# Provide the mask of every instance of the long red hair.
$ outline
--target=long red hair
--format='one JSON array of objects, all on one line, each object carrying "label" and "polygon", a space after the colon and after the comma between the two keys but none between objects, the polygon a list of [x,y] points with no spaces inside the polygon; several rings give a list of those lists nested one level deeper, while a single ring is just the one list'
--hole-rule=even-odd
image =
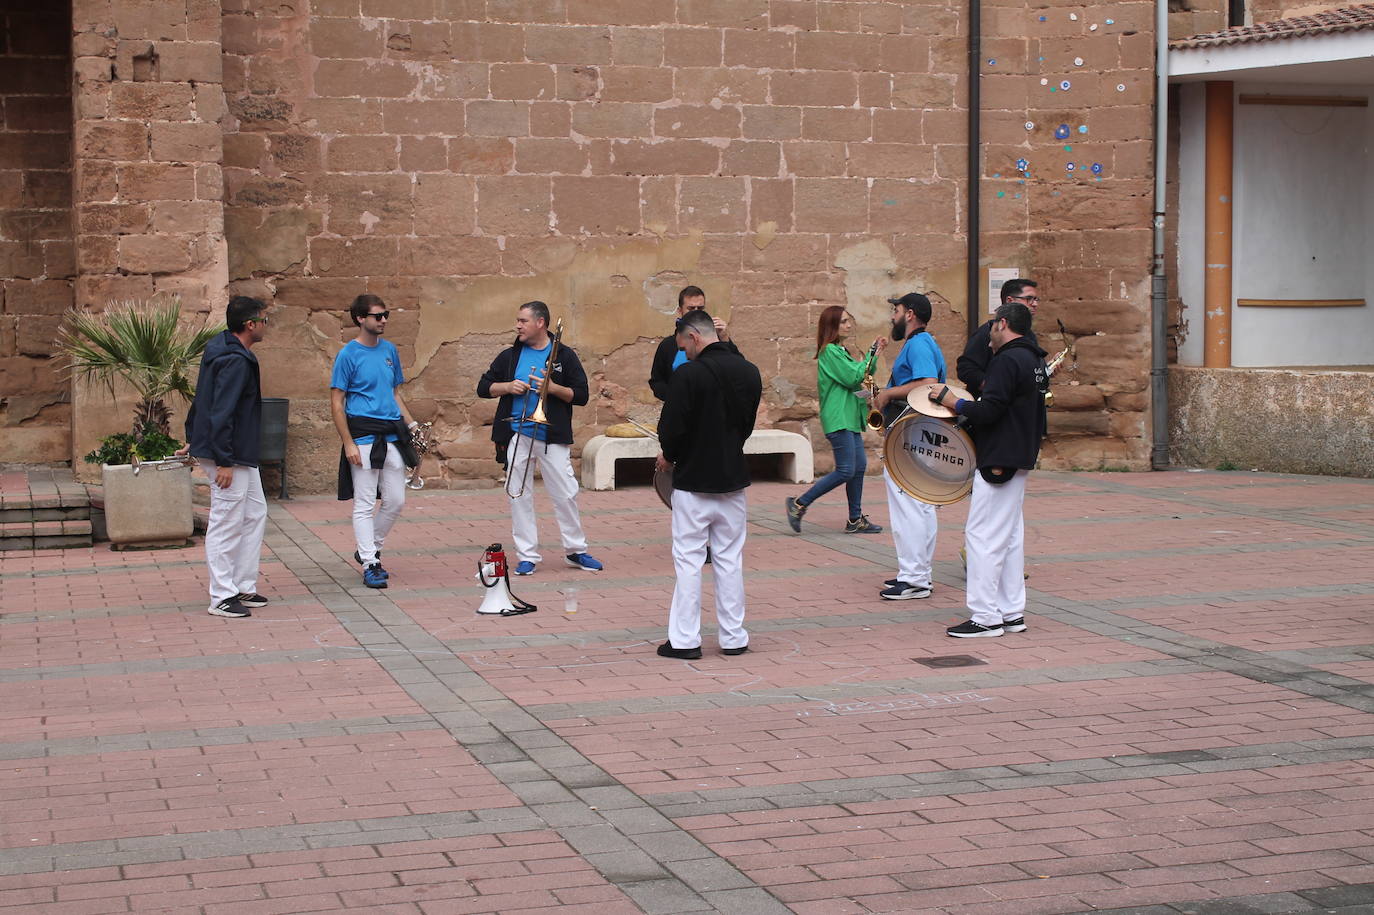
[{"label": "long red hair", "polygon": [[814,358],[818,360],[820,352],[829,344],[835,342],[839,339],[839,326],[847,311],[843,306],[833,305],[825,308],[819,315],[817,335],[817,349]]}]

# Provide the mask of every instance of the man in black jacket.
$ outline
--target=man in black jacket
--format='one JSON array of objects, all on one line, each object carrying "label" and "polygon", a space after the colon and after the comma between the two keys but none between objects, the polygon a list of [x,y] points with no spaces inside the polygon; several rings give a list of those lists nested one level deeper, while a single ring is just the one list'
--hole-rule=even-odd
[{"label": "man in black jacket", "polygon": [[267,308],[260,300],[234,295],[226,307],[226,331],[211,340],[205,347],[197,379],[196,393],[184,426],[188,444],[177,452],[197,458],[210,481],[211,504],[205,540],[211,615],[242,619],[269,602],[255,591],[267,513],[259,471],[261,398],[259,365],[250,348],[265,337]]},{"label": "man in black jacket", "polygon": [[661,656],[685,659],[700,659],[701,569],[709,546],[714,557],[715,598],[719,643],[725,655],[739,655],[748,650],[748,634],[744,627],[745,605],[742,558],[746,527],[746,488],[751,481],[742,447],[753,430],[761,395],[761,378],[757,368],[720,340],[711,316],[698,309],[680,318],[676,339],[689,361],[673,373],[658,429],[662,450],[657,460],[659,470],[673,469],[672,530],[676,583],[669,618],[669,637],[656,651]]},{"label": "man in black jacket", "polygon": [[[521,495],[511,497],[513,535],[517,556],[516,575],[532,575],[541,559],[532,487],[520,484],[531,475],[527,464],[536,459],[558,522],[566,565],[591,572],[600,572],[604,565],[586,552],[587,545],[576,501],[578,486],[570,461],[572,438],[572,407],[587,404],[589,397],[588,379],[575,351],[561,343],[551,367],[548,363],[553,343],[549,331],[550,314],[547,304],[536,300],[522,305],[516,314],[516,343],[499,354],[478,382],[477,395],[483,398],[500,397],[491,435],[498,448],[505,448],[507,475]],[[528,421],[540,400],[540,385],[547,368],[549,372],[544,402],[547,425]]]},{"label": "man in black jacket", "polygon": [[[670,378],[674,370],[686,362],[686,357],[678,344],[676,332],[664,338],[658,346],[652,363],[649,384],[656,398],[661,401],[667,400]],[[699,286],[688,285],[679,292],[677,316],[678,320],[691,311],[705,310],[706,294]],[[733,349],[725,322],[718,318],[712,318],[720,342],[728,344]]]},{"label": "man in black jacket", "polygon": [[[965,388],[976,398],[980,396],[993,351],[990,342],[990,330],[993,322],[989,321],[980,326],[969,339],[963,352],[956,362],[957,375]],[[1034,318],[1039,306],[1038,284],[1033,280],[1016,278],[1004,282],[1000,291],[1001,304],[1019,303],[1024,305]],[[1035,333],[1031,329],[1025,335],[1032,344],[1039,345]]]},{"label": "man in black jacket", "polygon": [[954,410],[972,424],[977,448],[978,475],[974,477],[971,503],[965,527],[967,558],[966,602],[972,618],[946,630],[949,637],[999,637],[1005,632],[1025,632],[1024,535],[1023,504],[1028,472],[1034,467],[1046,426],[1044,395],[1049,383],[1043,352],[1029,337],[1031,314],[1027,306],[1014,302],[1001,305],[989,325],[992,354],[979,400],[958,400],[946,388],[932,392],[931,399]]}]

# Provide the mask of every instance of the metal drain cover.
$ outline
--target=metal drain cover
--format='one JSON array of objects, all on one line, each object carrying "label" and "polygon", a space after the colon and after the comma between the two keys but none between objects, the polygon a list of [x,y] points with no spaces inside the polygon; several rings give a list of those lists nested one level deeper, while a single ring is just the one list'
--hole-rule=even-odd
[{"label": "metal drain cover", "polygon": [[950,656],[936,656],[921,658],[912,658],[917,663],[932,668],[953,668],[986,665],[986,661],[967,655],[954,655]]}]

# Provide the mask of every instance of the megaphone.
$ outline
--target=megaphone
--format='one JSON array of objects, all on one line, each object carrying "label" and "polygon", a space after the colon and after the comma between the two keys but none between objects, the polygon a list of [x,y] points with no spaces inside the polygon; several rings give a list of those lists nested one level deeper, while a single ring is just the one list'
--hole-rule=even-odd
[{"label": "megaphone", "polygon": [[478,614],[507,616],[535,612],[538,606],[526,602],[514,596],[510,591],[508,563],[501,544],[495,543],[486,549],[480,562],[476,577],[480,580],[486,591],[483,601],[477,610]]}]

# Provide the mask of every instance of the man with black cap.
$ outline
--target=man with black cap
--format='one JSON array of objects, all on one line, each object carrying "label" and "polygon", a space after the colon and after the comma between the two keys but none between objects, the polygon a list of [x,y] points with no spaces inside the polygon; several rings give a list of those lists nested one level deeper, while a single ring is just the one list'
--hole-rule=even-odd
[{"label": "man with black cap", "polygon": [[[883,412],[888,428],[904,408],[908,393],[919,386],[946,381],[946,364],[939,346],[926,329],[932,315],[932,305],[925,295],[912,292],[888,301],[893,305],[891,338],[904,344],[894,360],[888,386],[875,397],[875,407]],[[887,580],[879,596],[891,600],[921,599],[932,594],[932,567],[937,535],[937,520],[934,506],[916,499],[899,488],[886,467],[884,471],[890,520],[898,562],[897,578]]]},{"label": "man with black cap", "polygon": [[929,397],[968,419],[976,431],[978,475],[974,477],[971,502],[965,528],[967,559],[966,601],[972,618],[946,630],[949,637],[999,637],[1005,632],[1024,632],[1027,628],[1024,617],[1025,604],[1023,503],[1028,473],[1034,467],[1047,422],[1043,397],[1049,383],[1043,352],[1030,338],[1031,310],[1021,303],[1011,302],[1000,306],[990,324],[992,354],[980,399],[959,400],[946,388],[932,392]]}]

